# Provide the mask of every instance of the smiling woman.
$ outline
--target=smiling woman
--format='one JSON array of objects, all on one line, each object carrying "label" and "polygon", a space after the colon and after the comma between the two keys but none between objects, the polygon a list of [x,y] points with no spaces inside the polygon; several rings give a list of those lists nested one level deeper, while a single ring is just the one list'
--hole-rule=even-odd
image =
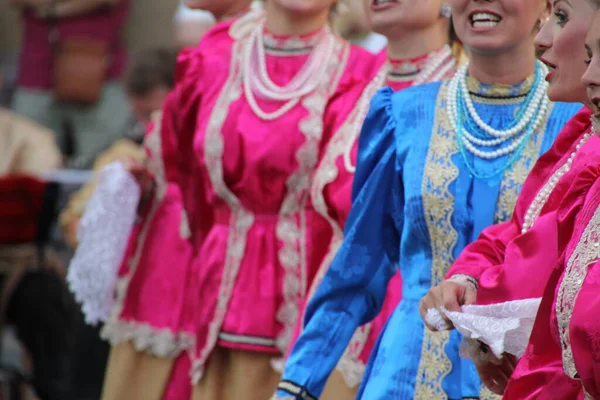
[{"label": "smiling woman", "polygon": [[[421,302],[422,316],[430,308],[458,310],[462,304],[492,304],[515,300],[544,297],[529,346],[514,372],[507,366],[479,366],[480,375],[486,383],[500,392],[506,387],[505,399],[584,399],[600,398],[600,387],[594,380],[589,355],[599,358],[600,348],[597,344],[598,328],[593,322],[595,299],[588,290],[577,302],[577,294],[582,287],[588,265],[597,258],[598,226],[585,234],[586,224],[598,208],[600,196],[597,191],[600,173],[600,138],[592,133],[589,108],[597,112],[594,94],[600,79],[596,72],[598,61],[595,57],[598,47],[589,37],[597,30],[592,20],[599,5],[597,1],[581,0],[554,0],[550,17],[539,33],[535,42],[549,70],[546,76],[549,97],[556,101],[580,102],[587,105],[563,129],[552,147],[534,167],[519,195],[512,219],[508,222],[485,229],[477,241],[466,247],[446,276],[446,281],[431,289]],[[581,80],[582,76],[591,96],[588,100]],[[572,312],[576,304],[587,305],[577,313]],[[583,42],[590,27],[587,44],[587,52]],[[460,284],[467,281],[475,285],[470,288]],[[599,282],[597,275],[587,282]],[[573,346],[574,338],[578,338],[577,349]],[[585,326],[595,327],[586,331]]]},{"label": "smiling woman", "polygon": [[[597,311],[600,304],[599,288],[600,284],[600,265],[598,255],[600,220],[600,145],[598,124],[592,132],[588,132],[589,139],[575,159],[582,167],[573,170],[569,178],[570,188],[562,197],[562,201],[557,213],[557,231],[562,234],[547,237],[552,240],[558,239],[559,251],[565,254],[553,266],[546,284],[530,342],[523,359],[515,371],[507,389],[507,398],[525,400],[545,398],[560,399],[600,399],[600,340],[600,325],[597,318]],[[588,53],[582,64],[589,65],[582,79],[588,90],[588,102],[594,114],[593,121],[598,122],[600,99],[600,12],[596,12],[584,46]],[[570,4],[561,5],[573,11],[579,7],[576,0],[572,0]],[[595,14],[588,9],[586,16],[588,20]],[[596,8],[600,7],[599,2],[593,2]]]}]

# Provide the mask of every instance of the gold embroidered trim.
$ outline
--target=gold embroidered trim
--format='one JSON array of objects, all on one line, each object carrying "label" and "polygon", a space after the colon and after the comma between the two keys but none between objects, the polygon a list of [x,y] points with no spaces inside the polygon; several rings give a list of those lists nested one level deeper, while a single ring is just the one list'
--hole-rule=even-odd
[{"label": "gold embroidered trim", "polygon": [[316,90],[302,101],[303,107],[308,111],[308,115],[299,123],[299,128],[305,138],[304,144],[297,150],[296,157],[298,164],[296,172],[290,175],[287,180],[286,185],[288,192],[281,207],[275,233],[283,245],[278,254],[280,263],[284,270],[284,280],[283,289],[284,301],[277,313],[277,320],[282,323],[284,328],[277,338],[277,347],[285,354],[292,340],[295,327],[300,317],[300,307],[303,303],[307,292],[306,219],[305,211],[312,179],[319,159],[319,145],[321,141],[323,132],[323,115],[329,98],[336,90],[349,58],[350,46],[345,42],[338,39],[334,48],[335,55],[328,67],[326,74],[327,78],[322,81]]},{"label": "gold embroidered trim", "polygon": [[467,87],[469,92],[481,97],[496,98],[508,98],[518,96],[526,96],[533,87],[535,79],[535,74],[532,74],[519,84],[515,86],[503,84],[495,84],[491,85],[482,83],[476,79],[470,76],[467,76]]},{"label": "gold embroidered trim", "polygon": [[[444,275],[454,261],[453,252],[458,240],[458,234],[452,224],[452,217],[454,209],[454,198],[449,189],[450,184],[456,180],[459,175],[459,170],[452,161],[452,156],[458,154],[459,150],[446,110],[446,103],[448,84],[444,82],[440,89],[437,100],[435,121],[424,171],[422,186],[423,205],[426,213],[425,217],[431,243],[432,258],[431,273],[431,285],[435,286],[444,279]],[[431,400],[447,398],[442,386],[443,379],[452,371],[452,364],[444,351],[450,337],[447,331],[434,333],[425,328],[424,333],[419,366],[416,378],[416,384],[414,398]]]},{"label": "gold embroidered trim", "polygon": [[572,351],[569,328],[573,312],[578,296],[588,272],[588,266],[597,261],[600,257],[600,207],[595,212],[585,229],[573,253],[569,258],[566,269],[558,290],[556,305],[556,313],[561,344],[563,364],[565,374],[571,378],[576,380],[577,372]]},{"label": "gold embroidered trim", "polygon": [[552,102],[537,131],[533,133],[531,137],[526,145],[522,154],[516,161],[511,168],[505,171],[500,187],[499,196],[497,200],[494,222],[496,224],[502,223],[509,220],[512,216],[522,186],[538,158],[539,158],[541,148],[544,138],[548,121],[554,106]]},{"label": "gold embroidered trim", "polygon": [[479,399],[482,400],[501,400],[502,398],[503,397],[495,394],[491,391],[483,384],[482,383],[480,390],[480,395]]},{"label": "gold embroidered trim", "polygon": [[[423,204],[426,213],[426,221],[431,242],[432,260],[431,282],[432,286],[439,284],[454,261],[453,253],[458,239],[458,234],[452,224],[452,218],[454,211],[454,197],[448,188],[458,177],[459,171],[452,159],[459,151],[446,111],[446,102],[448,85],[444,82],[438,95],[435,122],[424,172],[422,188]],[[431,332],[425,327],[419,367],[416,379],[415,398],[424,399],[443,399],[447,397],[442,386],[443,381],[452,369],[452,364],[445,351],[449,338],[449,332]],[[501,183],[495,218],[496,223],[504,222],[511,217],[521,186],[539,154],[544,130],[540,129],[541,134],[534,135],[528,144],[522,157],[515,164],[512,170],[506,172]],[[493,92],[489,91],[485,94],[507,95],[503,88],[493,87]],[[527,80],[519,90],[525,90],[529,84]]]}]

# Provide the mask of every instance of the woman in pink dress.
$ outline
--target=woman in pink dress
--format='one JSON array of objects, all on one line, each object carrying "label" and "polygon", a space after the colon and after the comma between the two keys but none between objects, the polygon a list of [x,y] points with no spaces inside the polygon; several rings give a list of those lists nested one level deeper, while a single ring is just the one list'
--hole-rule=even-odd
[{"label": "woman in pink dress", "polygon": [[[552,272],[543,295],[542,301],[527,350],[512,377],[506,392],[507,398],[526,399],[600,399],[600,324],[597,317],[600,301],[598,294],[600,282],[600,156],[589,160],[588,166],[572,177],[571,185],[563,200],[557,213],[558,248],[562,255]],[[597,12],[586,41],[589,67],[582,80],[588,85],[589,105],[593,112],[594,127],[590,143],[595,142],[595,153],[600,152],[600,145],[598,124],[600,116],[600,12]]]},{"label": "woman in pink dress", "polygon": [[189,223],[193,260],[187,279],[189,298],[183,313],[193,315],[196,331],[191,370],[194,399],[265,399],[275,390],[279,377],[270,364],[286,352],[306,294],[329,242],[331,233],[327,223],[313,208],[309,194],[314,173],[328,142],[354,109],[365,88],[377,72],[377,58],[330,33],[327,24],[334,0],[318,0],[300,3],[287,0],[269,0],[265,5],[266,12],[249,13],[236,20],[220,24],[210,31],[199,46],[180,57],[176,87],[164,106],[160,131],[163,153],[175,157],[163,157],[164,163],[174,165],[173,174],[166,177],[179,185]]},{"label": "woman in pink dress", "polygon": [[[545,286],[562,252],[561,247],[552,239],[557,237],[557,211],[575,177],[587,170],[589,164],[600,161],[600,139],[591,135],[590,111],[585,89],[580,80],[585,71],[587,56],[583,43],[598,5],[588,0],[555,1],[552,11],[552,15],[537,37],[536,44],[543,53],[541,59],[553,69],[546,78],[550,83],[548,94],[551,99],[588,104],[566,126],[556,140],[550,151],[540,158],[529,175],[519,196],[512,219],[506,223],[493,226],[485,230],[477,241],[467,247],[448,273],[444,282],[432,289],[421,301],[421,314],[425,320],[427,309],[444,307],[449,310],[458,311],[463,304],[491,304],[514,300],[541,297]],[[512,372],[514,360],[506,356],[501,367],[490,364],[477,365],[482,380],[495,392],[502,393]],[[561,237],[568,237],[568,232],[560,231]]]},{"label": "woman in pink dress", "polygon": [[[198,287],[194,285],[192,262],[193,248],[190,240],[190,231],[179,184],[174,178],[178,174],[177,161],[176,135],[169,136],[161,135],[160,127],[160,113],[156,114],[143,144],[148,156],[148,169],[152,172],[154,196],[149,203],[141,205],[140,219],[132,232],[125,259],[120,269],[116,296],[111,316],[102,329],[102,337],[109,341],[112,346],[104,384],[103,400],[157,399],[184,399],[190,397],[191,387],[189,376],[191,365],[189,353],[194,350],[196,327],[195,313],[198,306]],[[231,18],[250,7],[251,0],[211,1],[198,1],[190,5],[204,7],[221,21]]]},{"label": "woman in pink dress", "polygon": [[[328,222],[333,232],[327,253],[320,266],[307,298],[307,303],[323,277],[342,243],[344,225],[351,208],[352,192],[358,145],[358,137],[372,97],[382,86],[388,86],[397,91],[413,86],[449,78],[455,73],[457,62],[450,44],[450,8],[437,2],[423,2],[413,5],[411,14],[407,15],[397,2],[382,8],[369,0],[364,2],[365,8],[364,12],[372,18],[371,24],[374,31],[388,38],[388,47],[378,55],[382,64],[378,74],[368,87],[351,116],[335,134],[327,148],[317,170],[311,190],[311,198],[315,208]],[[401,299],[400,273],[398,272],[389,285],[388,294],[381,312],[371,323],[358,328],[351,342],[335,344],[342,350],[348,345],[320,398],[333,400],[354,399],[372,348],[383,326]],[[302,321],[298,322],[295,339],[302,329]],[[289,373],[295,366],[291,363],[285,366]],[[301,352],[302,348],[293,350]]]}]

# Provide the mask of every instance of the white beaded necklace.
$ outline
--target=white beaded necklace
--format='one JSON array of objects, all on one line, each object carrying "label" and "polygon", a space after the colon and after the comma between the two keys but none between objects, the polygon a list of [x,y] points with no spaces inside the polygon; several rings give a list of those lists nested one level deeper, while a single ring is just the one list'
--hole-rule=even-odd
[{"label": "white beaded necklace", "polygon": [[542,210],[560,180],[570,169],[578,151],[589,139],[592,134],[588,132],[583,135],[576,147],[564,165],[559,168],[550,178],[536,196],[529,208],[526,214],[521,232],[524,234],[530,230],[541,213]]},{"label": "white beaded necklace", "polygon": [[[484,122],[476,111],[467,86],[467,79],[468,63],[459,69],[448,85],[448,111],[451,117],[450,122],[454,131],[458,133],[458,95],[461,94],[471,119],[480,128],[495,139],[481,139],[476,137],[465,128],[462,129],[462,142],[467,150],[481,159],[495,159],[511,153],[521,146],[526,137],[525,132],[535,116],[532,127],[533,132],[540,126],[550,108],[550,102],[546,95],[548,83],[540,80],[538,85],[534,88],[535,92],[532,99],[519,122],[511,128],[504,130],[495,129]],[[497,146],[510,140],[513,140],[511,144],[503,148],[490,151],[480,149],[475,146],[488,147]],[[547,68],[539,62],[542,75]]]},{"label": "white beaded necklace", "polygon": [[421,71],[412,83],[412,86],[416,86],[441,80],[456,65],[456,61],[452,55],[452,52],[450,46],[446,45],[442,49],[430,56],[425,63]]},{"label": "white beaded necklace", "polygon": [[[302,97],[315,90],[325,77],[328,65],[331,61],[336,38],[327,29],[312,51],[308,59],[302,68],[296,75],[291,82],[284,86],[280,86],[273,82],[267,71],[264,44],[264,20],[251,31],[246,39],[242,50],[243,52],[242,70],[244,93],[253,112],[261,119],[267,121],[275,120],[284,115],[297,105]],[[261,109],[256,99],[255,94],[266,100],[286,102],[280,108],[272,112],[266,112]]]},{"label": "white beaded necklace", "polygon": [[[536,111],[545,99],[548,105],[547,94],[548,82],[541,80],[535,89],[534,87],[535,92],[529,108],[524,113],[524,117],[513,127],[506,130],[499,130],[492,127],[485,123],[480,117],[476,111],[472,100],[469,93],[467,82],[467,73],[468,63],[460,71],[456,76],[457,82],[461,88],[464,100],[470,115],[473,120],[479,127],[492,136],[500,138],[507,137],[512,137],[523,131],[528,124],[532,121]],[[541,76],[547,74],[547,68],[544,64],[539,63],[541,70]]]}]

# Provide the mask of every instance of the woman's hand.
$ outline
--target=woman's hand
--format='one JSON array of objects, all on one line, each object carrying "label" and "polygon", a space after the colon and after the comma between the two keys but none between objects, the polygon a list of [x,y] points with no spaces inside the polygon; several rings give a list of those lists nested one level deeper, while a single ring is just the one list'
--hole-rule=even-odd
[{"label": "woman's hand", "polygon": [[132,158],[123,160],[124,167],[135,179],[140,189],[140,201],[138,209],[138,215],[144,212],[148,203],[153,195],[155,187],[155,182],[154,175],[151,173],[146,164]]},{"label": "woman's hand", "polygon": [[504,354],[501,360],[495,358],[489,349],[487,351],[491,358],[486,361],[474,359],[474,362],[481,381],[494,393],[501,396],[505,390],[509,380],[516,367],[518,360],[514,355],[508,354]]},{"label": "woman's hand", "polygon": [[453,282],[448,280],[430,289],[429,293],[420,301],[420,313],[423,320],[428,328],[433,331],[437,330],[436,328],[427,324],[426,319],[428,309],[437,309],[444,320],[448,325],[449,329],[454,329],[453,324],[442,311],[442,307],[449,311],[461,312],[461,305],[475,304],[477,292],[473,286]]}]

